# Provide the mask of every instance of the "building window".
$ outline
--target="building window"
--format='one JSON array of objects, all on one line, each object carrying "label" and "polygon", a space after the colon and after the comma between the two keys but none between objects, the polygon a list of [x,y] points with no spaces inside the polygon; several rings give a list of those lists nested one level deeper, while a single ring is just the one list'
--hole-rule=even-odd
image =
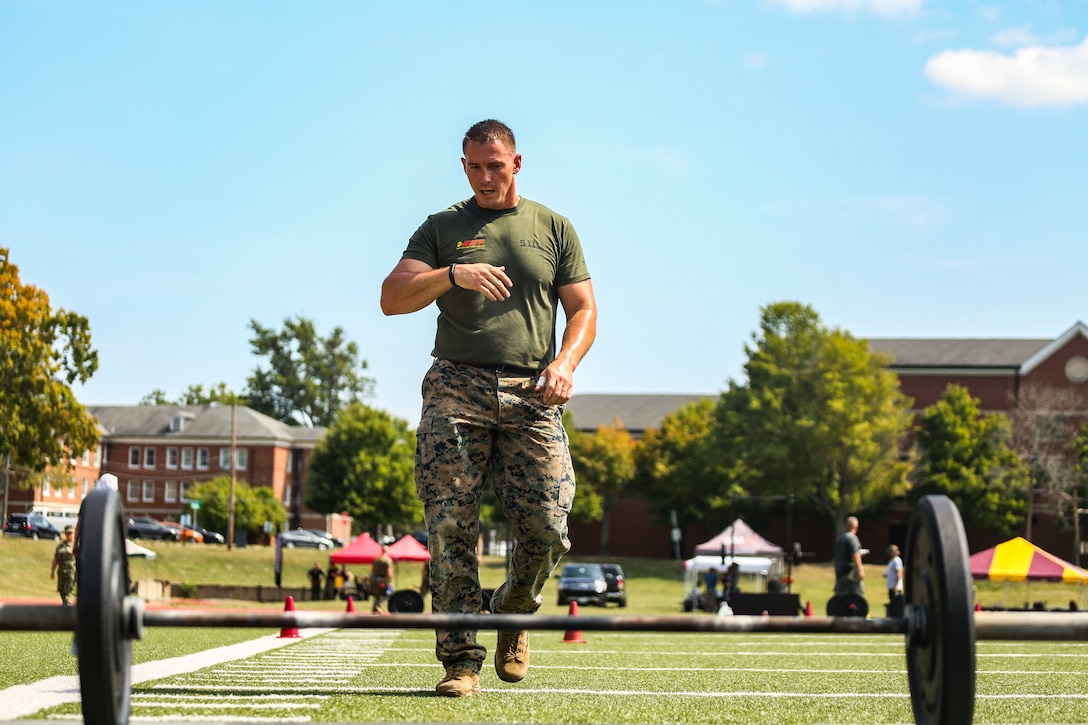
[{"label": "building window", "polygon": [[49,477],[44,477],[42,485],[42,493],[43,497],[50,495],[52,490],[51,487],[51,482]]},{"label": "building window", "polygon": [[230,452],[230,448],[221,448],[219,451],[219,467],[222,469],[229,469]]},{"label": "building window", "polygon": [[167,502],[172,503],[176,502],[177,490],[177,483],[174,481],[165,481],[164,500]]},{"label": "building window", "polygon": [[83,454],[82,461],[83,465],[87,466],[90,462],[90,450],[85,450]]},{"label": "building window", "polygon": [[67,498],[71,499],[75,499],[75,493],[76,487],[73,481],[73,484],[67,487]]},{"label": "building window", "polygon": [[154,491],[155,487],[153,481],[143,481],[142,492],[142,500],[145,502],[150,502],[154,501]]},{"label": "building window", "polygon": [[171,447],[166,449],[166,468],[175,469],[178,467],[179,456],[178,458],[178,448]]},{"label": "building window", "polygon": [[290,508],[291,497],[292,491],[292,485],[289,483],[285,485],[284,492],[284,499],[283,503]]},{"label": "building window", "polygon": [[129,461],[128,463],[130,468],[135,468],[139,467],[141,458],[141,449],[138,447],[129,447]]},{"label": "building window", "polygon": [[[245,470],[247,466],[248,455],[248,449],[235,448],[235,470]],[[230,452],[229,448],[220,449],[220,468],[229,469]]]},{"label": "building window", "polygon": [[85,477],[82,481],[82,485],[81,498],[85,498],[87,495],[89,487],[89,480]]},{"label": "building window", "polygon": [[154,468],[156,460],[156,449],[153,447],[148,447],[144,449],[144,468]]},{"label": "building window", "polygon": [[101,456],[101,446],[96,446],[94,453],[94,466],[96,467],[100,466]]},{"label": "building window", "polygon": [[139,500],[139,489],[137,481],[127,481],[127,490],[126,497],[128,501],[134,502]]},{"label": "building window", "polygon": [[184,469],[193,469],[193,449],[189,448],[183,448],[181,451],[181,467]]},{"label": "building window", "polygon": [[209,453],[209,449],[205,448],[199,448],[197,451],[197,468],[200,470],[207,470],[209,467],[210,458]]},{"label": "building window", "polygon": [[187,503],[189,499],[187,497],[187,491],[192,482],[186,481],[180,481],[178,485],[179,489],[180,502]]},{"label": "building window", "polygon": [[293,451],[287,451],[286,468],[286,473],[288,477],[293,477],[294,472],[293,469]]}]

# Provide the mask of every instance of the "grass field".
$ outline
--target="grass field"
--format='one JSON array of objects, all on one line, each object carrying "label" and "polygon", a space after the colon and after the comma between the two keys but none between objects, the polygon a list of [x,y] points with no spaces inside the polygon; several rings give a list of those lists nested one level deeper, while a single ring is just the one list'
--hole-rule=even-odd
[{"label": "grass field", "polygon": [[[240,661],[221,663],[195,672],[136,685],[133,691],[133,719],[306,722],[665,723],[913,723],[901,637],[864,635],[693,634],[585,632],[586,644],[565,643],[561,632],[535,632],[531,634],[532,664],[527,680],[513,685],[498,681],[488,661],[481,677],[482,696],[464,700],[433,697],[433,688],[442,673],[433,656],[433,635],[427,631],[338,630]],[[1080,643],[1032,644],[987,642],[979,644],[976,723],[1080,723],[1088,721],[1088,647]],[[78,706],[72,703],[40,714],[50,717],[78,716]],[[482,632],[481,641],[492,647],[495,633]]]},{"label": "grass field", "polygon": [[[534,632],[530,678],[514,686],[498,681],[488,661],[482,678],[483,696],[466,701],[431,697],[442,670],[434,659],[433,635],[426,631],[342,630],[294,643],[282,649],[189,674],[134,687],[134,718],[355,722],[750,723],[912,723],[902,637],[865,635],[694,634],[585,632],[586,644],[563,643],[561,632]],[[979,642],[976,723],[1088,723],[1088,643]],[[152,545],[159,558],[146,566],[148,576],[180,582],[272,584],[272,549],[257,547],[237,549],[161,543]],[[0,632],[0,689],[77,671],[69,633]],[[628,575],[629,607],[607,609],[609,615],[679,615],[682,573],[678,561],[620,559]],[[0,600],[56,598],[48,573],[52,543],[6,538],[0,541]],[[148,629],[145,640],[133,643],[136,664],[276,634],[261,630]],[[987,606],[1045,601],[1053,608],[1084,597],[1077,587],[1054,584],[1010,585],[978,582],[977,598]],[[828,565],[806,564],[795,569],[794,590],[820,614],[833,586]],[[301,586],[317,552],[295,550],[285,552],[284,585]],[[505,574],[502,560],[485,559],[482,574],[485,586],[495,586]],[[407,588],[419,581],[419,565],[400,565],[396,585]],[[556,605],[554,580],[547,586],[542,614],[566,614],[569,608]],[[869,597],[874,615],[882,613],[883,593],[879,578]],[[78,705],[60,706],[45,715],[65,717],[78,714]],[[306,603],[297,608],[343,609],[343,602]],[[175,601],[174,606],[211,606],[225,603]],[[495,632],[480,632],[481,642],[493,646]],[[144,563],[134,561],[133,576],[143,576]],[[601,614],[599,609],[583,607],[581,614]]]}]

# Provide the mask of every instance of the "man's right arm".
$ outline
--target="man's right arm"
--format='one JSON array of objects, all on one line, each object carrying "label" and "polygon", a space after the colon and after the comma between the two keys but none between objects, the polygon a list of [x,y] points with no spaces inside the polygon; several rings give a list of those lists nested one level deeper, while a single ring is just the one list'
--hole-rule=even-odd
[{"label": "man's right arm", "polygon": [[[387,315],[406,314],[425,308],[439,297],[452,289],[450,268],[446,267],[435,269],[422,261],[411,259],[402,259],[383,282],[380,302],[383,313]],[[457,264],[454,272],[457,286],[463,289],[476,291],[492,301],[500,301],[510,297],[511,280],[505,273],[505,267],[481,263]]]},{"label": "man's right arm", "polygon": [[434,269],[422,261],[410,259],[402,259],[383,282],[380,303],[384,315],[406,314],[425,308],[443,294],[452,288],[449,278],[448,269]]}]

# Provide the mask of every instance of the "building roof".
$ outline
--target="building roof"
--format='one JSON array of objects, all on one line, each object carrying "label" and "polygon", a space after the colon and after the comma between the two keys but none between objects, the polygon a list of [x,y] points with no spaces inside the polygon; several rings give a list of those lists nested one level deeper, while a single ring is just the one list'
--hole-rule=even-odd
[{"label": "building roof", "polygon": [[659,428],[664,418],[688,404],[706,399],[716,399],[719,395],[715,393],[689,394],[577,394],[567,403],[567,410],[572,414],[576,429],[584,431],[592,431],[603,425],[614,423],[617,419],[627,431],[637,437],[648,428]]},{"label": "building roof", "polygon": [[892,368],[915,367],[995,367],[1018,369],[1037,352],[1051,343],[1052,339],[891,339],[873,338],[869,340],[870,349],[875,352],[888,353],[893,359]]},{"label": "building roof", "polygon": [[1027,373],[1077,336],[1088,337],[1088,326],[1079,321],[1056,338],[898,338],[873,338],[869,340],[870,349],[875,352],[885,352],[893,357],[892,369],[916,368],[1005,368]]},{"label": "building roof", "polygon": [[188,406],[166,405],[138,405],[134,406],[88,406],[89,413],[96,418],[105,436],[114,439],[132,438],[137,439],[153,438],[191,441],[230,440],[233,428],[235,439],[250,442],[278,443],[284,445],[306,445],[314,443],[324,435],[326,429],[291,426],[244,406],[234,408],[234,421],[232,426],[232,406],[210,405]]}]

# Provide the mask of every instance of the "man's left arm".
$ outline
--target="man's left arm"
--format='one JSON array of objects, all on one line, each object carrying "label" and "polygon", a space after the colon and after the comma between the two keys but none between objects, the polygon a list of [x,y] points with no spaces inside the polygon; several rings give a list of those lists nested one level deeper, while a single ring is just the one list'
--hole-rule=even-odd
[{"label": "man's left arm", "polygon": [[568,402],[573,392],[573,373],[593,343],[596,335],[597,309],[591,280],[587,280],[559,287],[557,292],[566,320],[559,352],[555,359],[543,372],[546,382],[543,388],[545,405],[559,405]]}]

